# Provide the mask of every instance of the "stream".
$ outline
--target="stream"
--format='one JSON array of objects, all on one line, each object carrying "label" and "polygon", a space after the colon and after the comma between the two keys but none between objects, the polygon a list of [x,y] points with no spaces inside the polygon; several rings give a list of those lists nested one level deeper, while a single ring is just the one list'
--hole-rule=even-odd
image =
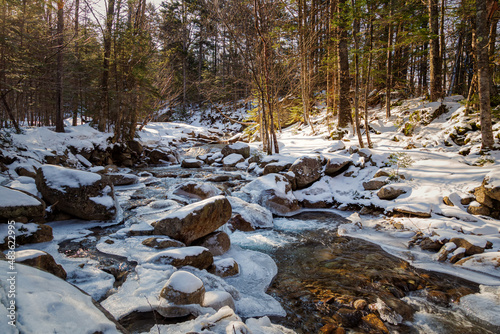
[{"label": "stream", "polygon": [[[385,325],[390,332],[409,333],[500,333],[499,328],[479,320],[456,305],[461,296],[480,291],[478,284],[448,275],[413,268],[409,263],[385,252],[379,246],[363,240],[347,237],[339,237],[336,232],[338,224],[347,222],[345,218],[330,212],[313,211],[301,213],[292,217],[274,217],[275,229],[250,232],[236,231],[230,234],[232,245],[269,254],[277,264],[278,273],[268,290],[269,294],[281,303],[286,312],[286,317],[271,316],[272,321],[292,329],[299,333],[317,333],[325,324],[338,324],[348,328],[350,333],[384,333],[382,329],[368,326],[361,318],[369,313],[368,306],[358,311],[352,307],[362,299],[368,304],[378,304],[380,313],[384,304],[397,311],[397,315],[387,312]],[[232,194],[254,178],[245,172],[217,168],[183,169],[176,167],[152,167],[138,171],[142,183],[130,186],[116,187],[115,191],[123,211],[123,222],[137,220],[142,209],[154,200],[165,200],[170,188],[187,181],[206,182],[210,180],[227,195]],[[136,263],[119,256],[107,254],[97,250],[96,245],[100,239],[114,233],[123,226],[97,227],[90,229],[92,233],[77,241],[69,239],[59,243],[59,251],[69,257],[87,257],[99,261],[101,269],[115,277],[114,289],[119,288],[135,268]],[[134,332],[149,331],[156,321],[152,315],[141,320],[141,324],[130,324],[130,320],[123,319],[122,323]]]}]

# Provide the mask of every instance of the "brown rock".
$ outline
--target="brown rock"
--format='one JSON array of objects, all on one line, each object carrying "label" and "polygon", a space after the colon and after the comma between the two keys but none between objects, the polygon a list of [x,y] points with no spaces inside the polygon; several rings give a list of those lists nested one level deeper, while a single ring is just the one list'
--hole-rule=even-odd
[{"label": "brown rock", "polygon": [[199,199],[203,200],[221,194],[221,190],[213,185],[191,181],[178,185],[173,191],[174,196],[175,195]]},{"label": "brown rock", "polygon": [[245,159],[249,158],[250,156],[250,147],[248,144],[240,142],[236,142],[238,143],[231,144],[224,147],[221,151],[224,157],[234,153],[242,155]]},{"label": "brown rock", "polygon": [[471,244],[470,242],[464,239],[460,238],[453,238],[449,241],[452,242],[458,247],[461,247],[466,249],[465,254],[466,256],[470,256],[475,254],[479,254],[484,252],[484,248],[482,247]]},{"label": "brown rock", "polygon": [[263,175],[265,175],[273,173],[278,173],[290,168],[291,164],[284,164],[280,162],[273,162],[266,165],[265,166],[263,171]]},{"label": "brown rock", "polygon": [[300,189],[304,188],[310,185],[319,179],[322,175],[322,163],[320,157],[311,157],[305,156],[296,160],[289,169],[289,171],[294,173],[297,181],[297,188]]},{"label": "brown rock", "polygon": [[381,188],[388,183],[388,180],[385,178],[381,178],[379,179],[373,179],[366,182],[363,182],[363,186],[365,190],[377,190]]},{"label": "brown rock", "polygon": [[82,219],[91,220],[109,220],[115,217],[117,211],[114,196],[113,185],[107,177],[94,173],[77,170],[50,165],[44,165],[37,170],[36,183],[38,189],[46,201],[54,206],[59,210]]},{"label": "brown rock", "polygon": [[475,215],[490,215],[491,211],[490,210],[487,206],[481,204],[479,205],[474,205],[472,204],[468,206],[467,211],[469,213]]},{"label": "brown rock", "polygon": [[213,263],[213,255],[206,248],[197,246],[192,246],[190,247],[174,248],[157,253],[147,259],[147,262],[159,263],[164,264],[169,264],[176,267],[191,266],[200,269],[206,269],[210,267]]},{"label": "brown rock", "polygon": [[147,155],[151,164],[159,164],[167,162],[172,163],[176,163],[178,162],[174,155],[170,152],[166,152],[158,149],[154,149],[154,150],[147,152]]},{"label": "brown rock", "polygon": [[391,175],[389,171],[382,169],[381,169],[377,171],[373,177],[373,178],[384,177],[390,177],[390,175]]},{"label": "brown rock", "polygon": [[32,166],[31,168],[23,166],[19,166],[15,168],[15,172],[20,176],[24,176],[34,178],[36,177],[36,173]]},{"label": "brown rock", "polygon": [[449,302],[449,297],[444,292],[436,290],[432,290],[427,293],[426,299],[429,301],[442,306],[448,306]]},{"label": "brown rock", "polygon": [[340,308],[334,317],[334,319],[339,320],[343,327],[352,328],[357,327],[361,321],[362,315],[363,314],[359,311],[346,308]]},{"label": "brown rock", "polygon": [[395,212],[405,215],[412,216],[414,216],[422,218],[429,218],[431,217],[431,213],[429,212],[418,211],[410,209],[402,208],[395,208],[394,211]]},{"label": "brown rock", "polygon": [[208,235],[197,240],[193,241],[192,245],[204,247],[208,249],[214,256],[219,256],[227,252],[231,245],[229,236],[225,232],[217,231],[218,232],[213,232]]},{"label": "brown rock", "polygon": [[181,167],[186,168],[201,168],[202,164],[203,166],[203,161],[196,159],[184,159],[181,164]]},{"label": "brown rock", "polygon": [[142,243],[142,244],[148,247],[159,249],[172,248],[186,247],[184,246],[186,245],[179,241],[168,238],[163,237],[151,237],[147,239],[145,239]]},{"label": "brown rock", "polygon": [[497,182],[500,175],[497,171],[495,174],[491,173],[485,176],[481,186],[485,191],[486,195],[492,199],[498,201],[500,201],[500,186],[497,185],[500,183],[496,182],[497,186],[493,186],[492,184],[495,178]]},{"label": "brown rock", "polygon": [[16,262],[41,269],[50,273],[65,280],[67,276],[67,274],[63,267],[55,262],[54,258],[49,254],[45,252],[38,250],[23,250],[16,252]]},{"label": "brown rock", "polygon": [[450,200],[448,196],[445,196],[443,199],[443,203],[448,206],[454,206],[453,202]]},{"label": "brown rock", "polygon": [[230,229],[230,230],[234,232],[236,230],[247,232],[254,231],[255,229],[252,225],[251,223],[244,219],[241,215],[237,213],[227,222]]},{"label": "brown rock", "polygon": [[239,274],[239,266],[237,262],[232,258],[226,258],[214,261],[213,265],[208,269],[209,272],[220,277],[224,277],[233,276]]},{"label": "brown rock", "polygon": [[137,176],[132,174],[116,173],[110,173],[112,174],[107,174],[108,177],[115,186],[122,186],[127,185],[134,184],[138,182],[138,178]]},{"label": "brown rock", "polygon": [[205,292],[205,288],[202,281],[194,275],[188,272],[180,270],[173,273],[163,288],[160,293],[160,297],[165,299],[169,302],[176,305],[199,304],[203,303]]},{"label": "brown rock", "polygon": [[423,239],[422,240],[419,245],[422,250],[434,251],[435,252],[439,251],[443,245],[443,243],[438,240],[435,241],[431,239],[428,237],[427,237]]},{"label": "brown rock", "polygon": [[10,188],[8,187],[0,186],[0,222],[7,222],[18,217],[24,217],[28,220],[33,219],[38,220],[42,220],[45,214],[45,203],[37,197],[27,192]]},{"label": "brown rock", "polygon": [[177,240],[179,240],[188,245],[195,240],[207,235],[226,223],[230,219],[232,211],[229,201],[223,196],[215,196],[202,201],[191,204],[168,214],[161,220],[152,224],[154,228],[154,234],[166,235]]},{"label": "brown rock", "polygon": [[474,194],[477,202],[489,208],[493,208],[494,206],[494,202],[492,198],[488,196],[487,192],[485,188],[481,186],[475,189]]},{"label": "brown rock", "polygon": [[340,174],[346,170],[349,166],[353,164],[352,160],[348,158],[332,158],[330,159],[329,159],[325,167],[325,174],[332,177]]},{"label": "brown rock", "polygon": [[377,195],[380,199],[387,200],[394,200],[394,199],[407,192],[403,189],[388,185],[385,185],[387,186],[383,186],[377,193]]},{"label": "brown rock", "polygon": [[353,305],[356,310],[363,310],[368,306],[368,302],[364,299],[359,299],[355,301],[354,301]]},{"label": "brown rock", "polygon": [[375,333],[381,333],[388,334],[389,332],[388,328],[385,325],[382,320],[372,313],[370,313],[363,317],[362,318],[362,327],[367,328],[370,333],[374,332]]}]

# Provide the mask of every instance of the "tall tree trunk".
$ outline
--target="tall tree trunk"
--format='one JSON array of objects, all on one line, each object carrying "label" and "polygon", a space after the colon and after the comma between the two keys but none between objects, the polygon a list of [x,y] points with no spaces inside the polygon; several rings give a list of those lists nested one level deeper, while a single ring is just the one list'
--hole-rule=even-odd
[{"label": "tall tree trunk", "polygon": [[446,7],[445,6],[446,0],[441,0],[441,9],[440,32],[440,53],[439,58],[441,59],[442,71],[442,87],[441,85],[442,92],[441,97],[445,97],[447,68],[446,63],[446,54],[445,31],[445,11]]},{"label": "tall tree trunk", "polygon": [[476,47],[478,76],[478,83],[481,125],[482,147],[484,149],[493,148],[494,140],[492,130],[491,110],[490,101],[490,78],[489,57],[488,42],[489,26],[486,0],[476,0]]},{"label": "tall tree trunk", "polygon": [[[75,20],[74,25],[75,47],[75,54],[78,66],[80,65],[79,39],[79,0],[75,0]],[[75,126],[77,125],[78,115],[78,110],[80,106],[81,102],[81,80],[79,76],[76,79],[77,90],[75,95],[73,98],[74,101],[73,106],[73,118],[72,125]]]},{"label": "tall tree trunk", "polygon": [[429,53],[430,59],[430,101],[436,101],[442,97],[442,68],[440,55],[439,24],[438,0],[428,0],[429,23],[430,37],[429,41],[430,47]]},{"label": "tall tree trunk", "polygon": [[360,126],[359,103],[359,50],[359,35],[360,27],[359,18],[357,17],[358,13],[356,6],[355,0],[351,0],[352,7],[353,13],[353,28],[354,48],[355,78],[355,89],[354,104],[355,116],[356,132],[358,137],[358,141],[361,148],[365,147],[364,146]]},{"label": "tall tree trunk", "polygon": [[338,13],[338,17],[340,21],[339,29],[338,50],[338,60],[339,64],[338,67],[339,93],[339,103],[338,126],[340,128],[344,128],[353,123],[352,122],[351,108],[349,100],[350,84],[348,52],[347,31],[346,5],[346,0],[339,0]]},{"label": "tall tree trunk", "polygon": [[104,47],[102,75],[101,80],[101,109],[99,115],[98,123],[98,127],[99,131],[105,131],[107,120],[109,116],[110,109],[109,92],[109,77],[111,49],[111,37],[114,13],[115,0],[109,0],[107,9],[106,18],[106,23],[103,40]]},{"label": "tall tree trunk", "polygon": [[391,101],[392,79],[393,75],[392,54],[393,27],[393,21],[392,23],[393,15],[393,0],[389,0],[389,22],[388,33],[387,54],[386,83],[386,102],[385,100],[386,108],[386,118],[389,119],[391,115],[391,107],[390,105]]},{"label": "tall tree trunk", "polygon": [[494,58],[495,54],[496,43],[497,33],[497,27],[499,19],[497,18],[492,18],[490,26],[489,41],[488,45],[489,49],[490,69],[490,96],[494,96],[498,95],[498,90],[494,82],[493,77],[494,79],[495,66],[493,63]]},{"label": "tall tree trunk", "polygon": [[57,17],[58,15],[57,28],[57,59],[56,82],[56,124],[56,132],[64,132],[63,107],[63,67],[64,35],[64,14],[63,10],[64,6],[64,0],[58,0],[57,4],[58,8]]},{"label": "tall tree trunk", "polygon": [[372,144],[371,139],[369,133],[369,125],[368,102],[368,94],[370,82],[371,69],[373,56],[372,54],[373,42],[373,18],[374,17],[370,16],[369,23],[369,42],[368,47],[369,57],[368,61],[366,81],[365,85],[364,100],[364,110],[365,126],[365,130],[367,141],[368,148],[372,148]]}]

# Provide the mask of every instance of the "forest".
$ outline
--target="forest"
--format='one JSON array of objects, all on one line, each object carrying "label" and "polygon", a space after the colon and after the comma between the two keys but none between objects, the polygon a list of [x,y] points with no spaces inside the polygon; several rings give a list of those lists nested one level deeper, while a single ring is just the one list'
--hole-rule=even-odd
[{"label": "forest", "polygon": [[[137,130],[166,110],[176,110],[187,114],[194,105],[202,109],[208,105],[243,102],[249,112],[248,125],[257,123],[266,153],[279,152],[276,132],[295,122],[310,124],[310,116],[316,112],[318,101],[324,101],[328,111],[328,123],[332,130],[354,126],[361,144],[370,146],[369,129],[369,108],[377,104],[385,106],[387,118],[391,117],[391,100],[395,97],[425,96],[428,101],[440,101],[446,96],[459,94],[465,97],[468,110],[480,113],[483,149],[493,149],[492,112],[500,102],[497,85],[499,72],[497,47],[498,3],[493,0],[429,0],[425,1],[411,0],[183,0],[148,3],[144,0],[60,0],[54,1],[0,0],[0,127],[20,132],[22,126],[55,126],[55,132],[64,132],[64,119],[72,117],[74,124],[80,119],[89,122],[100,131],[112,131],[115,143],[134,139]],[[367,136],[365,143],[361,132]]]}]

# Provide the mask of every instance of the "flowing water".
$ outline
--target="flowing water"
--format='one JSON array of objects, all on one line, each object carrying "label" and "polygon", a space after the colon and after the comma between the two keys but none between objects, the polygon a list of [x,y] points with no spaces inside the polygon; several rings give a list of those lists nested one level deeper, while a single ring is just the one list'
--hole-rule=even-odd
[{"label": "flowing water", "polygon": [[[259,230],[252,232],[236,232],[231,235],[232,242],[242,247],[260,251],[269,254],[277,264],[279,272],[267,292],[280,302],[287,313],[287,317],[273,317],[273,321],[294,329],[299,333],[316,333],[324,324],[334,323],[353,328],[353,332],[380,333],[359,319],[368,313],[367,307],[359,311],[353,311],[354,302],[362,298],[369,304],[382,303],[396,310],[398,314],[387,314],[387,318],[399,325],[386,324],[391,332],[410,333],[499,333],[499,328],[480,322],[472,316],[465,315],[456,305],[461,296],[479,291],[478,285],[456,277],[415,269],[406,262],[385,252],[378,246],[359,239],[337,236],[335,228],[346,219],[329,212],[305,212],[290,218],[276,218],[274,230]],[[174,185],[191,180],[203,182],[210,178],[223,175],[226,182],[216,183],[227,196],[237,190],[251,178],[247,174],[212,168],[193,170],[157,167],[144,170],[155,175],[158,179],[145,180],[145,187],[118,187],[117,191],[124,211],[124,220],[134,220],[140,209],[155,199],[165,199],[166,194]],[[86,256],[99,260],[103,269],[116,277],[115,287],[119,286],[136,264],[122,258],[101,253],[95,247],[96,242],[102,237],[115,232],[119,227],[95,228],[91,236],[79,242],[66,241],[60,244],[60,251],[70,256]],[[154,325],[154,318],[149,318],[150,324]],[[148,323],[140,328],[148,328]]]}]

